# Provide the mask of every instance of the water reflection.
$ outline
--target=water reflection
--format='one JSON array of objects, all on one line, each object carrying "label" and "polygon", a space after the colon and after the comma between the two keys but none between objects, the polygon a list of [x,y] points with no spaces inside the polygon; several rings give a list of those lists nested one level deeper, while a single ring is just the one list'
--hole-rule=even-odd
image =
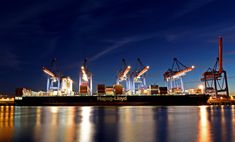
[{"label": "water reflection", "polygon": [[[156,135],[155,127],[154,112],[152,109],[152,107],[121,107],[119,111],[119,118],[120,118],[118,123],[119,129],[118,133],[119,139],[120,142],[124,142],[143,141],[155,141],[155,133]],[[144,137],[148,135],[150,135],[150,137]]]},{"label": "water reflection", "polygon": [[81,121],[79,131],[80,129],[79,134],[79,141],[82,142],[92,142],[93,140],[94,128],[92,127],[94,127],[91,121],[90,121],[92,113],[92,108],[90,107],[82,107],[81,110]]},{"label": "water reflection", "polygon": [[222,106],[218,107],[206,106],[178,107],[172,106],[167,107],[143,106],[110,107],[29,107],[0,106],[0,141],[46,141],[55,142],[59,141],[64,142],[71,142],[76,141],[80,142],[99,141],[118,141],[122,142],[143,141],[196,141],[200,142],[223,141],[229,142],[235,141],[235,106]]},{"label": "water reflection", "polygon": [[206,106],[200,106],[199,109],[199,116],[198,131],[199,131],[198,142],[208,142],[212,141],[211,138],[210,133],[211,135],[211,126],[209,118],[208,108],[210,107]]},{"label": "water reflection", "polygon": [[14,107],[12,106],[0,106],[0,141],[12,141],[14,130]]}]

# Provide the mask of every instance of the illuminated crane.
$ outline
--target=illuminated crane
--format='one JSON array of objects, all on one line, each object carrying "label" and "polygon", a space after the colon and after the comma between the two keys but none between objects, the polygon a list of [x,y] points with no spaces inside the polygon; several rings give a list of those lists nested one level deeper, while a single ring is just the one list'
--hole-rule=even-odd
[{"label": "illuminated crane", "polygon": [[173,64],[171,69],[167,69],[169,70],[167,71],[163,74],[164,78],[164,79],[167,83],[167,86],[170,93],[182,93],[186,90],[184,90],[183,78],[182,77],[187,74],[186,73],[191,71],[195,68],[194,66],[188,67],[184,65],[175,58],[173,60]]},{"label": "illuminated crane", "polygon": [[123,67],[119,72],[117,76],[117,84],[121,84],[121,83],[125,82],[125,91],[128,91],[126,92],[130,91],[131,86],[130,79],[130,73],[129,75],[131,68],[131,66],[127,65],[125,59],[122,59],[123,65]]},{"label": "illuminated crane", "polygon": [[48,75],[47,84],[47,92],[52,91],[59,91],[60,89],[60,85],[61,77],[59,73],[56,73],[55,65],[56,59],[53,59],[51,63],[51,68],[54,68],[54,71],[52,71],[45,67],[42,68],[43,72]]},{"label": "illuminated crane", "polygon": [[226,72],[223,68],[223,56],[222,52],[223,48],[222,37],[219,37],[219,56],[216,60],[216,62],[213,68],[209,68],[206,72],[203,73],[203,78],[200,80],[203,81],[205,84],[205,93],[208,94],[214,95],[217,97],[218,95],[222,95],[229,96],[228,84],[227,80],[227,76]]},{"label": "illuminated crane", "polygon": [[147,88],[146,83],[146,73],[149,69],[151,67],[147,66],[144,66],[141,61],[139,57],[137,60],[137,61],[139,65],[135,71],[133,72],[132,73],[132,93],[135,94],[142,89],[146,89]]},{"label": "illuminated crane", "polygon": [[92,73],[88,71],[90,70],[87,69],[87,60],[85,59],[83,64],[80,69],[79,82],[79,92],[80,94],[89,95],[87,94],[92,95]]}]

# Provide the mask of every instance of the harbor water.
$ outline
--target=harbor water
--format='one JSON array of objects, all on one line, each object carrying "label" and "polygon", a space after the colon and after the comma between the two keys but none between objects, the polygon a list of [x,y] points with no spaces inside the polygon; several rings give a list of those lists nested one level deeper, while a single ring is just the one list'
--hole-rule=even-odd
[{"label": "harbor water", "polygon": [[214,141],[235,142],[235,106],[153,106],[109,106],[105,107],[87,106],[82,107],[76,106],[33,106],[29,107],[23,106],[0,106],[0,142],[17,141],[28,142],[32,141],[39,142],[71,142],[75,141],[80,142],[91,142],[95,141],[100,142],[153,142],[157,141],[162,142],[210,142]]}]

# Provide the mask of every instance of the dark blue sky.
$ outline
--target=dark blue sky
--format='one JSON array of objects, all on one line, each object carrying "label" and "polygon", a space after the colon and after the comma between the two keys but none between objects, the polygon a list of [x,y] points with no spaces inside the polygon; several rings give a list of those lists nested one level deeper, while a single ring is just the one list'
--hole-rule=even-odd
[{"label": "dark blue sky", "polygon": [[162,74],[171,66],[173,58],[176,57],[183,63],[188,66],[195,65],[196,69],[185,76],[185,83],[186,87],[196,87],[200,82],[201,74],[210,66],[214,65],[217,54],[217,40],[219,35],[223,36],[224,42],[224,69],[228,71],[230,89],[234,92],[235,78],[235,20],[234,16],[235,12],[235,2],[231,0],[224,1],[218,0],[151,0],[147,1],[129,0],[124,0],[120,1],[116,0],[59,0],[43,0],[39,1],[25,0],[18,1],[14,0],[9,0],[0,3],[0,92],[14,92],[16,87],[27,87],[36,90],[45,90],[46,86],[46,77],[41,70],[42,65],[48,66],[53,58],[57,58],[57,64],[61,72],[65,75],[71,76],[75,83],[75,90],[77,86],[79,68],[84,58],[88,58],[89,62],[88,67],[92,71],[94,78],[94,84],[103,83],[110,85],[114,83],[116,74],[121,67],[121,59],[126,58],[127,62],[134,67],[136,64],[136,58],[140,57],[143,63],[150,66],[150,70],[147,76],[147,83],[164,85]]}]

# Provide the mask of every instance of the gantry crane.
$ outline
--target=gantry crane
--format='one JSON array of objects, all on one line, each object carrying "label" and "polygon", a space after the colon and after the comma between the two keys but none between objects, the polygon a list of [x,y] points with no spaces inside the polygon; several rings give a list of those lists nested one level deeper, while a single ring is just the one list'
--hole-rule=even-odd
[{"label": "gantry crane", "polygon": [[223,48],[222,37],[219,37],[219,41],[218,45],[219,49],[219,57],[216,58],[216,62],[213,68],[209,68],[206,72],[203,73],[201,81],[203,81],[205,85],[205,92],[206,94],[215,95],[216,97],[219,95],[229,96],[228,84],[227,80],[227,76],[226,72],[223,68]]},{"label": "gantry crane", "polygon": [[79,80],[79,93],[81,94],[88,95],[92,95],[92,73],[88,70],[87,65],[87,60],[85,59],[83,64],[80,69]]},{"label": "gantry crane", "polygon": [[[47,84],[47,92],[52,91],[58,91],[60,90],[61,82],[61,75],[56,71],[56,67],[55,65],[56,59],[53,59],[51,63],[50,68],[52,68],[51,70],[45,67],[42,68],[43,72],[47,74],[48,75]],[[52,70],[54,71],[51,71]]]},{"label": "gantry crane", "polygon": [[168,69],[168,71],[167,71],[163,74],[164,78],[164,79],[167,83],[167,86],[170,93],[183,93],[185,91],[184,89],[183,76],[187,74],[186,73],[191,71],[195,68],[194,66],[188,67],[184,65],[180,62],[179,62],[177,58],[175,58],[174,57],[173,62],[172,68]]},{"label": "gantry crane", "polygon": [[134,72],[132,72],[132,86],[131,90],[132,88],[132,93],[135,94],[141,89],[147,89],[146,82],[146,73],[149,69],[151,67],[147,66],[144,66],[140,59],[141,58],[137,58],[138,66]]},{"label": "gantry crane", "polygon": [[126,63],[125,59],[122,59],[123,65],[122,69],[118,72],[117,77],[117,84],[125,83],[125,90],[126,92],[130,91],[131,85],[130,78],[130,74],[131,66],[126,64]]}]

